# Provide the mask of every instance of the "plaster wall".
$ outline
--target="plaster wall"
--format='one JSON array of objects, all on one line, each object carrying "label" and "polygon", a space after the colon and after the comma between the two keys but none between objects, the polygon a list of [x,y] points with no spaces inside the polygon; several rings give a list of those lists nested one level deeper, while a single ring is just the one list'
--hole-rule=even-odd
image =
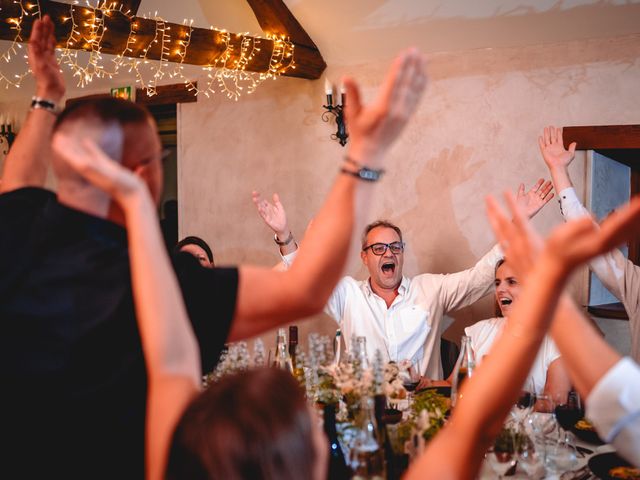
[{"label": "plaster wall", "polygon": [[[547,173],[539,154],[536,139],[544,125],[638,124],[640,101],[636,93],[640,75],[640,35],[615,38],[519,48],[487,49],[431,55],[429,69],[431,85],[411,123],[388,155],[388,172],[379,186],[377,197],[371,206],[371,217],[389,218],[403,228],[407,243],[404,272],[409,276],[422,272],[454,272],[471,266],[494,242],[484,211],[483,196],[516,189],[520,181],[529,186]],[[306,225],[321,204],[346,150],[328,137],[335,127],[322,123],[323,83],[283,78],[263,85],[253,94],[233,103],[218,97],[179,106],[179,173],[180,235],[199,234],[211,242],[221,263],[231,264],[248,262],[271,266],[279,260],[271,234],[258,217],[250,198],[254,188],[268,195],[278,191],[287,209],[294,233],[300,238]],[[335,81],[347,73],[360,82],[364,99],[372,99],[384,76],[388,63],[380,61],[328,69],[327,77]],[[492,315],[493,301],[489,298],[452,315],[456,320],[444,336],[456,340],[465,325]],[[543,233],[562,220],[555,200],[534,221]],[[307,330],[333,333],[336,324],[323,315],[301,325],[303,338]],[[571,169],[578,192],[584,197],[586,155],[579,154]],[[577,273],[570,287],[580,302],[585,303],[586,272]],[[346,272],[365,279],[365,271],[354,256]],[[264,338],[270,346],[276,334],[269,333]]]}]

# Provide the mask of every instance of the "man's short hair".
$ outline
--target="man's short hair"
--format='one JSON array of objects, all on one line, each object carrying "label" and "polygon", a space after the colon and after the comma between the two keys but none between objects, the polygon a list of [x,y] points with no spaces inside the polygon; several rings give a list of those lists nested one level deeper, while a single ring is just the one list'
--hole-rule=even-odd
[{"label": "man's short hair", "polygon": [[212,251],[208,244],[202,238],[195,236],[187,236],[176,244],[174,248],[174,252],[178,254],[184,246],[192,244],[197,246],[203,249],[206,253],[210,263],[213,263],[214,260]]},{"label": "man's short hair", "polygon": [[385,220],[376,220],[365,227],[362,237],[362,248],[366,247],[367,237],[369,232],[378,227],[385,228],[389,228],[394,230],[398,235],[401,242],[402,242],[402,233],[400,228],[394,224],[389,221]]},{"label": "man's short hair", "polygon": [[121,126],[128,124],[136,124],[141,123],[153,118],[146,108],[126,100],[112,97],[108,95],[99,95],[75,101],[66,107],[57,118],[54,127],[54,131],[58,129],[64,123],[77,120],[85,120],[88,118],[93,118],[105,123],[115,122]]}]

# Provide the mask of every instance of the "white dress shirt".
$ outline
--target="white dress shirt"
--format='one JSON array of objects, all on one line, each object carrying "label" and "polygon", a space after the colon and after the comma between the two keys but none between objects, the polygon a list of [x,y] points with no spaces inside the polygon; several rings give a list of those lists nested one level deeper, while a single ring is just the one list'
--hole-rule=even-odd
[{"label": "white dress shirt", "polygon": [[[388,309],[384,300],[372,291],[369,280],[359,281],[349,276],[343,277],[334,290],[325,308],[325,312],[337,321],[340,326],[348,350],[352,335],[365,336],[367,340],[367,351],[369,358],[373,360],[376,349],[380,349],[384,361],[398,361],[406,359],[419,362],[422,375],[435,379],[442,379],[442,368],[440,354],[440,339],[444,314],[474,303],[490,291],[495,279],[495,265],[503,257],[499,246],[495,246],[470,269],[450,274],[421,274],[411,279],[403,277],[398,290],[398,295]],[[283,257],[285,265],[291,265],[296,252]]]},{"label": "white dress shirt", "polygon": [[[464,333],[471,338],[471,345],[475,355],[476,363],[480,364],[484,356],[490,353],[491,348],[494,342],[500,335],[506,323],[506,318],[493,318],[480,321],[466,328]],[[528,391],[540,394],[544,391],[548,369],[552,362],[561,356],[554,342],[546,335],[538,353],[523,387]]]},{"label": "white dress shirt", "polygon": [[[629,317],[629,323],[631,334],[631,356],[640,363],[640,268],[627,259],[617,248],[610,252],[594,259],[589,264],[590,268],[609,291],[622,302]],[[570,187],[563,190],[559,193],[562,213],[565,219],[570,220],[590,214],[579,200],[574,189]]]},{"label": "white dress shirt", "polygon": [[631,359],[626,357],[621,360],[605,374],[593,388],[586,401],[586,417],[590,419],[601,437],[616,448],[618,454],[634,465],[640,467],[640,367]]}]

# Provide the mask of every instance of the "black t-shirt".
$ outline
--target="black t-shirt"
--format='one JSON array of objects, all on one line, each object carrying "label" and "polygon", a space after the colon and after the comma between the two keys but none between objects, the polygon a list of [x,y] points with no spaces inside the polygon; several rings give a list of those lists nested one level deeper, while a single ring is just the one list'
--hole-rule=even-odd
[{"label": "black t-shirt", "polygon": [[[62,206],[51,192],[35,188],[25,188],[0,195],[0,320],[2,327],[0,338],[1,423],[0,434],[10,446],[2,455],[4,472],[20,471],[18,478],[143,478],[146,379],[144,361],[133,307],[126,232],[117,224]],[[237,269],[205,269],[189,256],[179,255],[174,262],[189,315],[201,349],[203,367],[209,371],[216,363],[229,331],[235,307],[238,281]]]}]

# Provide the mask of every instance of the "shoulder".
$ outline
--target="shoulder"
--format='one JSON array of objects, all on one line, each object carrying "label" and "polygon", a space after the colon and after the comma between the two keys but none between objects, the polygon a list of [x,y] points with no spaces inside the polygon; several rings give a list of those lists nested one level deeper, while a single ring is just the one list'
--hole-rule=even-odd
[{"label": "shoulder", "polygon": [[465,333],[469,336],[475,339],[479,339],[487,336],[498,329],[503,320],[504,319],[498,318],[492,318],[479,321],[470,326],[465,328]]},{"label": "shoulder", "polygon": [[15,212],[16,209],[27,210],[29,209],[38,210],[51,201],[55,201],[56,198],[54,193],[45,189],[32,187],[27,187],[14,190],[0,194],[0,208],[3,214],[5,210]]}]

